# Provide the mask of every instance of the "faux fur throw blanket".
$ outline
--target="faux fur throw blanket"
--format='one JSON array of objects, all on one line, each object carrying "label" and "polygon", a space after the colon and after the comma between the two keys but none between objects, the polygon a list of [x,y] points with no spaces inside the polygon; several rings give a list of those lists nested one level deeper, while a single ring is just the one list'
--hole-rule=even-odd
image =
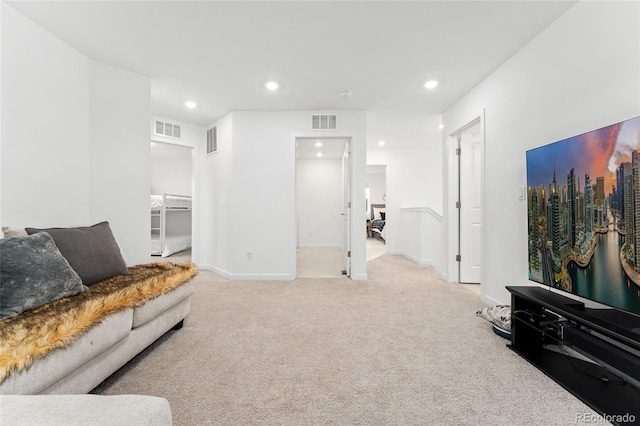
[{"label": "faux fur throw blanket", "polygon": [[153,263],[129,268],[130,274],[117,276],[90,286],[88,291],[74,296],[61,299],[11,318],[0,321],[0,383],[15,371],[20,371],[29,367],[36,358],[42,357],[54,349],[64,347],[107,316],[122,310],[138,306],[149,300],[175,289],[197,274],[197,268],[191,263],[176,264],[166,263]]}]

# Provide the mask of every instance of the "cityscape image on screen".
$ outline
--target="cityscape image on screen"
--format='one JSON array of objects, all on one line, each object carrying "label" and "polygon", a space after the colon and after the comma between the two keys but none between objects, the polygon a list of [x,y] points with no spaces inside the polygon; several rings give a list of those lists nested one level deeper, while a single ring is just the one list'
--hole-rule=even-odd
[{"label": "cityscape image on screen", "polygon": [[537,282],[640,315],[640,117],[631,119],[528,151],[526,156],[528,197],[528,251],[529,279]]}]

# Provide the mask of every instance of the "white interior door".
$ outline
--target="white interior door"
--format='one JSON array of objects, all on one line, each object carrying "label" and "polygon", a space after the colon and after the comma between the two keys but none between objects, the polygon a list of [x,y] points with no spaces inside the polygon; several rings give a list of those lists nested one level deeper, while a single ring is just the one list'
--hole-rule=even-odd
[{"label": "white interior door", "polygon": [[481,223],[482,207],[481,203],[482,173],[482,140],[479,134],[463,134],[460,141],[460,267],[460,282],[467,283],[481,283],[482,258]]},{"label": "white interior door", "polygon": [[344,230],[343,244],[344,264],[344,270],[349,277],[351,273],[351,160],[350,141],[348,140],[346,144],[342,162],[343,166],[343,186],[344,204],[343,208]]}]

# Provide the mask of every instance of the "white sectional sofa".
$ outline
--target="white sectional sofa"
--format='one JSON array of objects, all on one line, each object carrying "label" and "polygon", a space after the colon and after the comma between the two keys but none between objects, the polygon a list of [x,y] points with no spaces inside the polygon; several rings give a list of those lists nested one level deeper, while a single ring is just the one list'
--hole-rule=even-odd
[{"label": "white sectional sofa", "polygon": [[195,285],[190,281],[172,291],[148,301],[141,306],[110,315],[68,346],[52,351],[44,357],[36,359],[30,368],[10,375],[0,385],[0,394],[79,394],[89,392],[161,336],[174,327],[179,328],[190,310],[190,297]]},{"label": "white sectional sofa", "polygon": [[127,267],[107,222],[103,222],[90,227],[37,229],[27,228],[12,236],[4,227],[5,238],[0,240],[0,267],[0,395],[55,394],[82,394],[90,391],[169,330],[181,328],[183,321],[190,311],[190,297],[195,287],[190,279],[198,273],[195,266],[189,263],[179,265],[160,263]]}]

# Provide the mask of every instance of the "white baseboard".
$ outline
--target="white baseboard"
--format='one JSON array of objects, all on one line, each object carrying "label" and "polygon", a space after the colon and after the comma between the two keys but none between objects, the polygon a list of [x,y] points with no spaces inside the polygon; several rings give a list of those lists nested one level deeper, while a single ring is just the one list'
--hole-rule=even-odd
[{"label": "white baseboard", "polygon": [[504,305],[504,303],[485,295],[482,295],[481,298],[482,302],[490,306]]},{"label": "white baseboard", "polygon": [[351,276],[350,275],[350,279],[356,281],[364,281],[368,280],[368,274],[355,274]]},{"label": "white baseboard", "polygon": [[433,267],[441,272],[442,268],[441,265],[437,262],[427,259],[420,259],[412,255],[401,250],[394,250],[386,253],[392,255],[399,255],[403,256],[417,264],[425,266],[429,266]]},{"label": "white baseboard", "polygon": [[236,274],[230,273],[224,270],[208,265],[203,265],[198,268],[201,269],[208,270],[231,280],[240,281],[263,281],[286,280],[294,280],[295,276],[288,274]]},{"label": "white baseboard", "polygon": [[232,279],[230,275],[233,275],[221,269],[211,266],[212,265],[203,264],[198,267],[198,269],[202,270],[206,270],[229,279]]},{"label": "white baseboard", "polygon": [[199,271],[200,270],[205,270],[213,272],[216,272],[215,268],[207,264],[198,264],[196,265]]}]

